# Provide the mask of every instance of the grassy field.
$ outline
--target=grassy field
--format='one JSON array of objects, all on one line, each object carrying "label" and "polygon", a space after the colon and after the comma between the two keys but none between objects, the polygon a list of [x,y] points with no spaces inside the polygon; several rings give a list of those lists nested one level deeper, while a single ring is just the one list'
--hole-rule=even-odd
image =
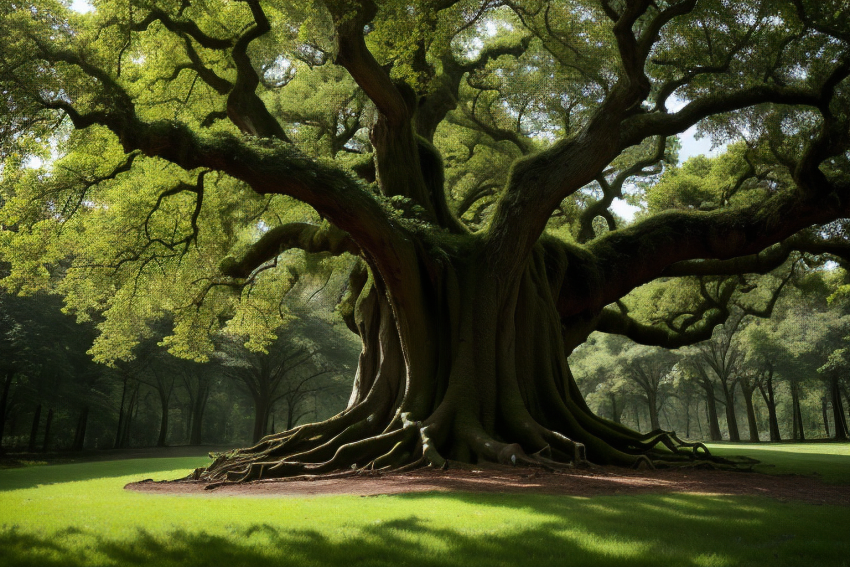
[{"label": "grassy field", "polygon": [[834,484],[850,484],[850,444],[842,443],[768,443],[756,445],[721,444],[708,444],[711,453],[720,456],[744,454],[763,462],[754,469],[767,474],[796,474],[817,476],[824,482]]},{"label": "grassy field", "polygon": [[[177,478],[207,460],[199,458],[155,458],[37,466],[0,471],[0,566],[66,567],[103,565],[282,566],[344,565],[348,567],[371,566],[627,566],[731,566],[735,565],[850,566],[850,509],[776,501],[764,498],[687,495],[606,496],[589,498],[515,495],[425,494],[373,497],[252,498],[144,495],[123,490],[125,483],[146,478]],[[751,455],[777,466],[767,470],[799,472],[826,471],[835,483],[848,478],[840,469],[850,458],[850,445],[822,445],[747,447],[724,445],[717,451]]]}]

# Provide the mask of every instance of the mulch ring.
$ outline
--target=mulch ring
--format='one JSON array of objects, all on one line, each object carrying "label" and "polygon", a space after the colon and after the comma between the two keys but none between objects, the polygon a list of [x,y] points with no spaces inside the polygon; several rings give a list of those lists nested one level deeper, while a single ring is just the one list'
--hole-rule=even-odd
[{"label": "mulch ring", "polygon": [[371,496],[421,492],[463,492],[566,495],[572,496],[623,495],[655,493],[683,493],[766,496],[782,501],[799,501],[816,504],[850,506],[850,486],[824,484],[818,478],[795,475],[767,475],[754,472],[737,472],[696,469],[628,470],[598,466],[592,469],[549,472],[536,469],[516,467],[483,469],[454,469],[442,470],[424,469],[401,473],[349,472],[307,478],[263,480],[239,484],[211,486],[205,481],[154,482],[149,480],[128,484],[125,489],[154,494],[190,494],[212,496],[296,497],[330,495],[350,495]]}]

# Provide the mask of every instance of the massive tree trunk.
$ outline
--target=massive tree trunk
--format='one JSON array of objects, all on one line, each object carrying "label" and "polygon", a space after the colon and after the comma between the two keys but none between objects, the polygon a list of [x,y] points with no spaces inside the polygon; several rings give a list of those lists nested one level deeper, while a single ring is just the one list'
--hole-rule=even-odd
[{"label": "massive tree trunk", "polygon": [[[399,467],[423,465],[445,466],[448,461],[571,466],[586,462],[635,466],[643,463],[690,462],[699,446],[687,444],[656,428],[645,436],[591,413],[579,392],[567,362],[571,333],[563,333],[552,287],[560,287],[565,264],[555,248],[537,245],[530,263],[515,283],[494,272],[472,239],[453,255],[428,256],[422,247],[416,257],[406,260],[421,265],[420,280],[407,282],[402,291],[391,291],[374,271],[356,270],[352,277],[349,301],[355,306],[346,321],[361,337],[363,344],[351,398],[345,411],[326,421],[302,426],[264,438],[252,448],[219,457],[209,468],[196,474],[211,480],[243,480],[260,477],[313,474],[342,469]],[[268,413],[258,411],[257,427],[263,427]]]}]

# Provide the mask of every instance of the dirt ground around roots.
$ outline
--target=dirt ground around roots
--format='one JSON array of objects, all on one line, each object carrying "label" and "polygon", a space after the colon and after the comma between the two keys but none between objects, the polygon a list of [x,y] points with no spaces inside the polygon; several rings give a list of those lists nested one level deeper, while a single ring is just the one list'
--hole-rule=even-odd
[{"label": "dirt ground around roots", "polygon": [[795,475],[767,475],[754,472],[738,472],[691,469],[674,469],[647,471],[636,471],[602,467],[586,470],[549,472],[533,469],[511,467],[503,469],[466,470],[460,469],[436,470],[426,469],[401,473],[380,473],[374,472],[342,473],[338,476],[256,481],[240,484],[218,486],[211,490],[207,489],[209,483],[201,481],[154,482],[149,480],[128,484],[126,489],[151,494],[258,497],[296,497],[330,495],[376,496],[418,492],[462,492],[565,495],[573,496],[624,495],[655,493],[689,493],[727,495],[751,495],[766,496],[782,501],[800,501],[809,503],[850,506],[850,486],[824,484],[818,478]]}]

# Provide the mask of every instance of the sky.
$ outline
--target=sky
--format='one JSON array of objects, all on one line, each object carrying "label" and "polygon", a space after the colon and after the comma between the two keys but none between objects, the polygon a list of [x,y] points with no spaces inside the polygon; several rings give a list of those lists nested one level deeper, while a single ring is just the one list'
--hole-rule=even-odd
[{"label": "sky", "polygon": [[87,0],[73,0],[71,4],[71,9],[83,13],[94,10],[92,6]]}]

